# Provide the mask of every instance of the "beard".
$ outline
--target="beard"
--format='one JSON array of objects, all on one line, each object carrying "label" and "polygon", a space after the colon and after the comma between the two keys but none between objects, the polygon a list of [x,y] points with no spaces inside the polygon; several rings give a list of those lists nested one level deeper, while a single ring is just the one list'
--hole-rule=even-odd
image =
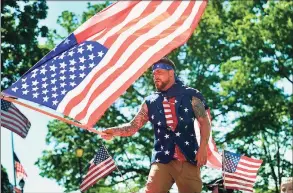
[{"label": "beard", "polygon": [[159,81],[155,82],[155,86],[158,91],[163,91],[166,86],[167,86],[169,82],[168,81],[164,82],[163,83],[160,79]]}]

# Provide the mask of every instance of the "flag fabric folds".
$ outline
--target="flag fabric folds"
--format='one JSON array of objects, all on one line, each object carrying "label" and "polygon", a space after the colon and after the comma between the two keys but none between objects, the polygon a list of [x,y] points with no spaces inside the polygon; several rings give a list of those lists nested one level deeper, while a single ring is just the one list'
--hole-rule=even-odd
[{"label": "flag fabric folds", "polygon": [[[207,153],[207,162],[206,166],[209,167],[216,169],[221,169],[222,167],[222,157],[218,151],[218,150],[212,136],[212,132],[211,130],[210,137],[208,142]],[[199,145],[200,143],[200,126],[196,119],[194,122],[194,125],[197,142]],[[212,119],[211,118],[210,109],[208,109],[207,112],[207,114],[209,118],[210,122],[211,122]]]},{"label": "flag fabric folds", "polygon": [[97,181],[111,173],[112,171],[116,169],[115,163],[111,156],[108,153],[106,149],[105,149],[103,145],[98,151],[95,156],[92,163],[91,164],[87,173],[83,180],[82,184],[80,186],[80,191],[85,191],[95,184]]},{"label": "flag fabric folds", "polygon": [[25,117],[15,105],[7,101],[1,99],[1,126],[6,128],[17,134],[23,138],[25,138],[27,135],[31,125],[30,121]]},{"label": "flag fabric folds", "polygon": [[15,168],[17,179],[23,179],[27,178],[27,175],[24,169],[24,168],[20,162],[20,161],[14,151],[13,154],[14,158],[15,164],[14,162]]},{"label": "flag fabric folds", "polygon": [[5,94],[34,102],[45,106],[55,110],[80,122],[87,127],[93,126],[100,118],[111,104],[136,80],[155,62],[176,48],[185,43],[192,34],[198,23],[207,3],[205,0],[185,1],[155,1],[119,1],[113,4],[91,18],[78,28],[34,66],[14,84],[4,91]]},{"label": "flag fabric folds", "polygon": [[250,158],[246,156],[234,153],[228,151],[224,151],[223,168],[223,173],[224,185],[226,189],[230,189],[241,190],[251,192],[253,192],[253,187],[256,180],[258,170],[262,164],[262,160],[254,159],[255,158]]}]

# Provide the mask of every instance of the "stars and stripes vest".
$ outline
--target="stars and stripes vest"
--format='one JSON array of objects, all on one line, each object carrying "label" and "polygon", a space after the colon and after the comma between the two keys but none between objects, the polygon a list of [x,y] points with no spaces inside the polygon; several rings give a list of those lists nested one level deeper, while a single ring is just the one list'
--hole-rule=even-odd
[{"label": "stars and stripes vest", "polygon": [[[187,161],[193,164],[196,164],[195,157],[199,147],[199,144],[197,143],[194,128],[194,121],[196,118],[192,108],[192,97],[196,97],[200,99],[204,104],[206,109],[209,109],[201,93],[195,89],[188,87],[184,86],[181,82],[177,82],[170,88],[164,92],[157,92],[151,95],[146,98],[146,103],[148,108],[148,112],[149,120],[153,127],[155,136],[154,141],[154,148],[152,154],[152,163],[156,162],[161,163],[167,163],[174,159],[175,145],[177,145],[185,157]],[[174,132],[167,124],[163,106],[163,102],[164,98],[170,98],[175,96],[175,110],[178,122],[178,123],[176,128]]]}]

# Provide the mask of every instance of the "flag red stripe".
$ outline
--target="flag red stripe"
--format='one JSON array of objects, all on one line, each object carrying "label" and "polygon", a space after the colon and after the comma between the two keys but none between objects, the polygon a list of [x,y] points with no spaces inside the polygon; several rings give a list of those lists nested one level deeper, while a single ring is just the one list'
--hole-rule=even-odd
[{"label": "flag red stripe", "polygon": [[228,189],[239,190],[249,191],[247,192],[253,192],[253,190],[243,187],[239,187],[231,185],[232,186],[225,186],[227,190]]},{"label": "flag red stripe", "polygon": [[246,181],[252,183],[256,182],[255,181],[255,179],[253,180],[248,180],[247,178],[241,177],[236,176],[232,174],[228,174],[226,171],[225,176],[225,181],[228,181],[227,177],[228,178],[229,178],[233,179]]},{"label": "flag red stripe", "polygon": [[[241,162],[238,163],[245,167],[248,167],[254,169],[258,169],[261,164],[257,165],[254,165],[247,163],[241,161]],[[257,162],[257,164],[258,164],[258,163]]]},{"label": "flag red stripe", "polygon": [[113,4],[99,13],[95,15],[87,21],[74,31],[74,33],[78,43],[80,43],[84,41],[88,38],[99,32],[105,28],[114,21],[121,16],[131,7],[138,3],[138,1],[129,1],[127,2],[117,2]]},{"label": "flag red stripe", "polygon": [[259,167],[257,168],[248,169],[242,168],[241,167],[239,164],[237,167],[238,172],[239,171],[240,171],[248,173],[257,173]]},{"label": "flag red stripe", "polygon": [[94,166],[95,167],[91,167],[88,172],[86,176],[83,181],[83,182],[87,182],[95,172],[102,170],[105,168],[109,167],[107,166],[114,163],[111,157],[109,157],[109,158],[97,165],[93,164]]},{"label": "flag red stripe", "polygon": [[[133,18],[131,22],[129,22],[118,31],[114,34],[106,39],[105,43],[103,44],[107,47],[111,47],[112,45],[123,32],[128,30],[131,27],[137,23],[143,18],[150,13],[153,13],[158,5],[162,3],[161,1],[157,1],[149,3],[142,13],[137,18]],[[114,25],[112,26],[114,26],[119,23],[122,23],[123,20],[121,20]],[[137,32],[134,32],[134,34],[137,34]],[[99,39],[96,39],[96,41],[99,41]],[[135,7],[132,8],[135,9]],[[143,26],[142,28],[144,28]]]},{"label": "flag red stripe", "polygon": [[249,183],[242,182],[231,180],[229,180],[225,179],[225,183],[230,184],[236,184],[241,186],[245,186],[248,187],[253,188],[253,185]]},{"label": "flag red stripe", "polygon": [[23,122],[25,127],[29,122],[27,118],[25,118],[25,117],[14,105],[9,109],[9,113],[10,111],[12,115],[13,113],[21,122],[22,120],[22,124]]},{"label": "flag red stripe", "polygon": [[116,168],[115,165],[113,165],[109,168],[106,168],[110,171],[108,171],[106,169],[104,171],[107,171],[107,172],[103,174],[100,176],[97,175],[96,177],[98,178],[94,180],[90,183],[86,184],[84,184],[81,188],[80,186],[81,191],[85,191],[92,186],[100,179],[106,176],[112,172]]},{"label": "flag red stripe", "polygon": [[[3,113],[1,114],[2,116],[1,122],[7,122],[7,123],[12,125],[18,128],[20,129],[18,130],[25,132],[23,133],[27,133],[26,126],[23,122],[20,121],[16,118],[15,118],[14,114],[9,114]],[[2,118],[4,117],[7,119]]]},{"label": "flag red stripe", "polygon": [[15,128],[21,132],[25,134],[27,134],[27,131],[22,129],[24,127],[15,123],[17,122],[12,118],[14,117],[8,117],[7,115],[3,114],[2,113],[1,124],[3,127],[5,123],[7,129],[13,128],[14,125],[14,129]]},{"label": "flag red stripe", "polygon": [[[75,106],[82,101],[87,94],[90,88],[94,82],[110,68],[114,66],[120,58],[121,56],[125,51],[128,46],[136,39],[137,39],[137,36],[133,35],[131,35],[120,47],[109,62],[108,64],[103,67],[94,75],[89,83],[81,93],[80,93],[69,102],[66,107],[64,111],[64,114],[69,114],[73,107]],[[88,102],[86,107],[75,117],[76,120],[80,120],[85,116],[88,109],[92,101],[100,94],[101,90],[103,90],[108,87],[109,83],[110,83],[114,80],[113,76],[116,77],[120,75],[117,72],[117,71],[112,74],[111,79],[109,76],[104,82],[103,80],[104,84],[100,85],[96,90],[95,94],[93,93],[90,98]],[[146,11],[148,12],[152,12],[153,10],[153,6],[148,6]],[[123,65],[123,70],[121,66],[119,73],[120,72],[124,70],[127,66]],[[148,27],[147,29],[154,27],[152,26],[145,26],[143,27]],[[134,62],[135,56],[131,57],[131,58]],[[139,22],[139,20],[135,19],[135,22]],[[138,54],[140,55],[144,50],[143,50]],[[124,21],[118,20],[122,23]],[[121,31],[120,33],[115,33],[120,35]],[[148,47],[144,47],[145,50]],[[177,7],[173,7],[173,9],[175,8]]]},{"label": "flag red stripe", "polygon": [[261,165],[263,161],[261,160],[256,159],[247,157],[248,156],[242,156],[241,159],[246,161],[254,163],[258,163],[260,167],[260,165]]},{"label": "flag red stripe", "polygon": [[[131,57],[127,60],[121,68],[119,68],[113,73],[100,85],[98,87],[91,96],[91,98],[87,105],[79,115],[75,117],[78,120],[80,120],[86,116],[87,111],[91,104],[93,100],[109,86],[109,81],[110,83],[119,77],[141,54],[143,52],[150,47],[154,45],[162,38],[166,37],[177,29],[176,26],[180,26],[182,25],[184,21],[182,20],[178,20],[170,27],[165,30],[160,34],[158,36],[161,38],[154,38],[155,40],[151,39],[146,41],[138,48],[133,52]],[[135,36],[130,36],[121,46],[114,56],[112,57],[116,59],[111,61],[114,65],[120,57],[125,51],[129,46],[131,44],[132,44],[137,37]],[[187,8],[185,10],[182,15],[189,15],[192,10],[192,5],[196,2],[191,2]],[[174,13],[176,10],[176,6],[179,4],[172,3],[169,9],[173,9]],[[147,25],[147,32],[151,26]],[[140,31],[139,33],[140,35],[144,32]]]},{"label": "flag red stripe", "polygon": [[2,126],[8,129],[17,134],[23,138],[25,138],[25,134],[24,136],[23,133],[20,132],[20,131],[13,128],[8,124],[7,123],[3,123],[3,120],[1,120],[1,126]]},{"label": "flag red stripe", "polygon": [[[106,99],[104,103],[100,105],[100,107],[95,110],[91,115],[89,119],[88,125],[93,125],[95,122],[95,120],[99,119],[103,114],[107,108],[108,108],[112,101],[114,101],[138,78],[154,63],[160,59],[162,55],[162,53],[166,53],[171,50],[175,48],[173,44],[167,44],[165,47],[161,48],[160,52],[155,53],[150,59],[146,61],[144,66],[137,71],[134,75],[127,80],[125,82],[120,88],[115,91],[114,91],[112,95]],[[183,33],[177,36],[172,40],[175,42],[180,42],[184,43],[189,37],[191,34],[188,33],[190,30],[195,28],[203,12],[207,2],[205,0],[200,6],[198,13],[196,14],[196,18],[190,29],[188,29]]]}]

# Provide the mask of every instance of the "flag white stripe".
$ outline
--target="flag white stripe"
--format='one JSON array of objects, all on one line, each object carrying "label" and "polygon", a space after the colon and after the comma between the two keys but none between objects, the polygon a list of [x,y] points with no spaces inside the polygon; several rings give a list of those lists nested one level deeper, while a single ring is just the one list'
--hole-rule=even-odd
[{"label": "flag white stripe", "polygon": [[247,170],[253,172],[257,172],[259,168],[252,168],[248,166],[241,165],[241,164],[239,161],[238,168],[239,168]]},{"label": "flag white stripe", "polygon": [[166,118],[172,118],[172,115],[165,115]]},{"label": "flag white stripe", "polygon": [[231,180],[231,181],[240,183],[250,185],[254,185],[254,182],[245,181],[245,180],[236,179],[232,177],[229,177],[225,176],[225,180]]},{"label": "flag white stripe", "polygon": [[236,172],[240,174],[243,174],[252,176],[256,175],[257,171],[255,172],[246,172],[236,169],[235,173]]},{"label": "flag white stripe", "polygon": [[[88,110],[87,114],[85,118],[81,120],[81,122],[86,123],[88,122],[89,118],[94,111],[102,104],[103,104],[106,99],[115,91],[120,88],[125,81],[126,80],[131,77],[144,65],[144,61],[146,61],[150,59],[153,55],[153,53],[156,53],[167,45],[175,38],[180,35],[184,32],[189,29],[198,10],[200,6],[203,2],[198,2],[198,0],[192,10],[192,12],[184,22],[183,25],[179,26],[175,31],[166,37],[159,40],[154,46],[150,47],[135,60],[128,69],[127,69],[116,79],[97,97],[94,100],[91,104]],[[165,27],[165,24],[161,23],[160,28]],[[185,1],[184,0],[183,4],[188,3],[190,3]],[[154,29],[154,28],[151,30],[161,30],[159,29]],[[126,53],[127,55],[127,50],[124,54]],[[124,59],[124,56],[121,57]],[[181,6],[177,8],[179,9]],[[177,20],[176,18],[172,18]],[[130,48],[132,47],[131,45]]]},{"label": "flag white stripe", "polygon": [[[81,188],[81,192],[82,191],[92,184],[95,180],[96,181],[104,175],[110,171],[114,169],[115,169],[116,166],[114,165],[110,167],[99,175],[97,176],[89,182],[86,183],[89,184]],[[103,169],[105,169],[104,167]],[[98,173],[97,171],[96,173]]]},{"label": "flag white stripe", "polygon": [[169,109],[164,109],[164,112],[171,112],[171,110]]},{"label": "flag white stripe", "polygon": [[170,105],[168,104],[163,104],[163,107],[170,107]]},{"label": "flag white stripe", "polygon": [[[12,122],[16,124],[19,124],[20,125],[20,129],[24,131],[27,131],[25,127],[26,127],[26,125],[24,121],[22,120],[16,115],[19,112],[16,112],[10,108],[8,111],[3,111],[2,109],[1,114],[2,114],[8,117],[1,116],[1,119],[8,121],[10,120]],[[22,127],[26,130],[24,130],[21,128]],[[11,118],[8,118],[9,117]]]},{"label": "flag white stripe", "polygon": [[19,132],[20,133],[22,133],[22,135],[26,135],[28,133],[25,129],[24,131],[23,128],[17,124],[16,125],[16,126],[10,123],[14,121],[13,120],[5,117],[3,116],[1,116],[1,127],[4,123],[5,124],[9,125],[9,128],[11,128]]},{"label": "flag white stripe", "polygon": [[225,172],[225,178],[228,176],[235,176],[236,177],[245,179],[251,181],[255,181],[256,179],[256,177],[248,177],[234,173],[231,173]]},{"label": "flag white stripe", "polygon": [[257,166],[257,167],[261,166],[262,163],[259,163],[255,162],[242,159],[241,158],[241,162],[239,163],[243,163],[248,164],[253,166]]},{"label": "flag white stripe", "polygon": [[253,188],[245,186],[240,185],[235,183],[236,184],[232,183],[226,183],[225,187],[226,186],[235,187],[247,189],[253,191]]},{"label": "flag white stripe", "polygon": [[90,169],[86,175],[86,178],[83,180],[82,185],[86,183],[87,183],[88,180],[94,176],[94,175],[102,170],[103,170],[109,166],[110,165],[114,163],[111,157],[109,157],[109,158],[100,163],[100,164],[94,166],[96,167],[90,168]]},{"label": "flag white stripe", "polygon": [[[118,40],[111,47],[106,54],[103,59],[89,74],[76,88],[68,92],[64,98],[58,106],[57,110],[63,113],[63,111],[72,98],[73,98],[84,90],[84,89],[89,83],[94,75],[110,62],[113,58],[117,51],[128,37],[132,35],[132,33],[151,21],[163,12],[167,10],[168,6],[162,3],[158,6],[156,10],[148,16],[143,19],[126,31],[121,34],[117,39]],[[79,113],[81,109],[84,109],[88,102],[92,94],[99,85],[104,82],[107,77],[119,67],[124,63],[120,63],[119,65],[116,64],[101,75],[94,83],[91,87],[87,94],[84,98],[81,103],[72,108],[71,112],[70,112],[69,116],[74,117]],[[139,46],[134,44],[135,49]],[[133,52],[129,52],[130,56]],[[151,39],[148,36],[147,39]],[[110,92],[113,93],[113,90]],[[135,16],[133,19],[137,17]],[[117,60],[120,61],[122,60]]]},{"label": "flag white stripe", "polygon": [[110,7],[106,10],[104,11],[106,12],[102,12],[99,14],[97,14],[92,17],[84,23],[78,28],[74,31],[74,34],[77,34],[87,29],[87,28],[105,20],[129,7],[129,4],[131,4],[131,2],[123,1],[118,1],[117,3]]},{"label": "flag white stripe", "polygon": [[167,120],[167,124],[172,123],[173,123],[173,120]]},{"label": "flag white stripe", "polygon": [[104,44],[108,37],[111,37],[109,36],[113,35],[120,30],[131,21],[135,19],[141,15],[146,8],[150,3],[152,1],[142,1],[134,6],[126,18],[123,22],[114,27],[106,34],[99,40],[98,41],[99,43]]}]

